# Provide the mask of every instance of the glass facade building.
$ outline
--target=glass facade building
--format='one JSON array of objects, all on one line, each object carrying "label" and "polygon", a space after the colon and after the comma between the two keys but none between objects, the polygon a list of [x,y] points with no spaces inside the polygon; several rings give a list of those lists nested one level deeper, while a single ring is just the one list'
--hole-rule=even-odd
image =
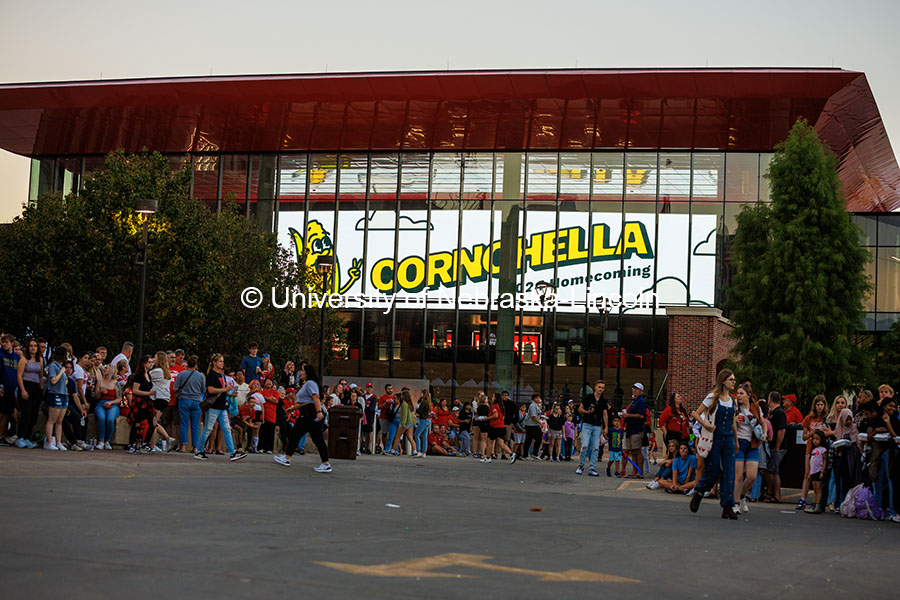
[{"label": "glass facade building", "polygon": [[665,387],[668,374],[668,307],[718,307],[732,275],[731,244],[741,208],[769,200],[765,174],[773,150],[799,118],[805,118],[836,153],[848,209],[854,212],[874,261],[868,266],[876,288],[867,302],[861,336],[877,336],[898,318],[898,221],[900,173],[865,74],[841,69],[612,69],[279,75],[0,85],[0,147],[32,158],[30,202],[48,190],[75,191],[114,149],[162,151],[174,169],[189,165],[193,194],[215,211],[231,200],[263,231],[271,231],[307,265],[330,253],[336,266],[330,290],[344,298],[344,330],[330,374],[360,378],[427,379],[445,398],[504,388],[526,396],[536,389],[553,396],[579,393],[585,383],[603,377],[613,392],[641,380],[655,399]]}]

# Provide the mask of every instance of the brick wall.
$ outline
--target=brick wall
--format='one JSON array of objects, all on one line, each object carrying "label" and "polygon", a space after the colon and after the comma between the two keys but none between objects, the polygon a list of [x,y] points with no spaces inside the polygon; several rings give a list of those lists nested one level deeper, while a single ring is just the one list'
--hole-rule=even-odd
[{"label": "brick wall", "polygon": [[730,322],[722,317],[721,311],[713,308],[691,307],[671,307],[666,310],[669,319],[668,352],[668,380],[666,385],[668,394],[678,392],[683,396],[687,409],[693,411],[714,386],[719,362],[728,358],[734,343],[724,335],[732,329]]}]

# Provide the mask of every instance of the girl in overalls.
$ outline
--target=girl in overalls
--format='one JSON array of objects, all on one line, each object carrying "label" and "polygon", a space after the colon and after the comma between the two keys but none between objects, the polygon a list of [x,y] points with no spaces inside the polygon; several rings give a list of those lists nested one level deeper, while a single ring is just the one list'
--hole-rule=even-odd
[{"label": "girl in overalls", "polygon": [[733,510],[734,500],[735,452],[737,445],[737,433],[735,419],[735,406],[730,393],[735,388],[736,379],[730,370],[723,370],[717,375],[715,388],[704,400],[692,416],[706,429],[713,432],[712,446],[706,458],[703,475],[691,499],[690,508],[692,512],[697,512],[705,492],[710,490],[721,475],[720,496],[720,503],[723,509],[722,518],[737,520],[737,516]]}]

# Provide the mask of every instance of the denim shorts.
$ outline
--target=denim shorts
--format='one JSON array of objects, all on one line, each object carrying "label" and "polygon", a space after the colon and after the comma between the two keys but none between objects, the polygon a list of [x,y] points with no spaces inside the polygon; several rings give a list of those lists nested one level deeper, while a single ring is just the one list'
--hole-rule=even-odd
[{"label": "denim shorts", "polygon": [[622,460],[622,452],[620,451],[610,451],[609,454],[609,462],[616,462]]},{"label": "denim shorts", "polygon": [[751,448],[751,442],[743,439],[738,439],[739,445],[735,454],[735,462],[759,462],[759,448]]},{"label": "denim shorts", "polygon": [[51,393],[47,395],[47,403],[50,408],[59,409],[68,409],[69,399],[68,395],[62,394],[55,394]]}]

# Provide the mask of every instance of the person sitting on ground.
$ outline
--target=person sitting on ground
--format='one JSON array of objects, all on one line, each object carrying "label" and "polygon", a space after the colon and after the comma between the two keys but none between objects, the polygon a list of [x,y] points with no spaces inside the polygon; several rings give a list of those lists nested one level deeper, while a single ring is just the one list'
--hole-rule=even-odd
[{"label": "person sitting on ground", "polygon": [[696,475],[697,465],[696,457],[691,453],[687,442],[682,441],[679,445],[679,456],[674,459],[672,466],[672,479],[660,481],[660,486],[670,493],[684,493],[691,496],[698,482]]},{"label": "person sitting on ground", "polygon": [[656,463],[660,466],[655,477],[646,487],[651,490],[655,490],[661,487],[660,480],[670,480],[672,477],[672,467],[674,460],[678,455],[678,450],[679,442],[675,439],[669,439],[667,445],[667,451],[666,458]]},{"label": "person sitting on ground", "polygon": [[428,453],[433,455],[450,456],[456,456],[455,451],[446,443],[445,428],[438,426],[434,426],[428,437],[428,445],[429,443]]}]

